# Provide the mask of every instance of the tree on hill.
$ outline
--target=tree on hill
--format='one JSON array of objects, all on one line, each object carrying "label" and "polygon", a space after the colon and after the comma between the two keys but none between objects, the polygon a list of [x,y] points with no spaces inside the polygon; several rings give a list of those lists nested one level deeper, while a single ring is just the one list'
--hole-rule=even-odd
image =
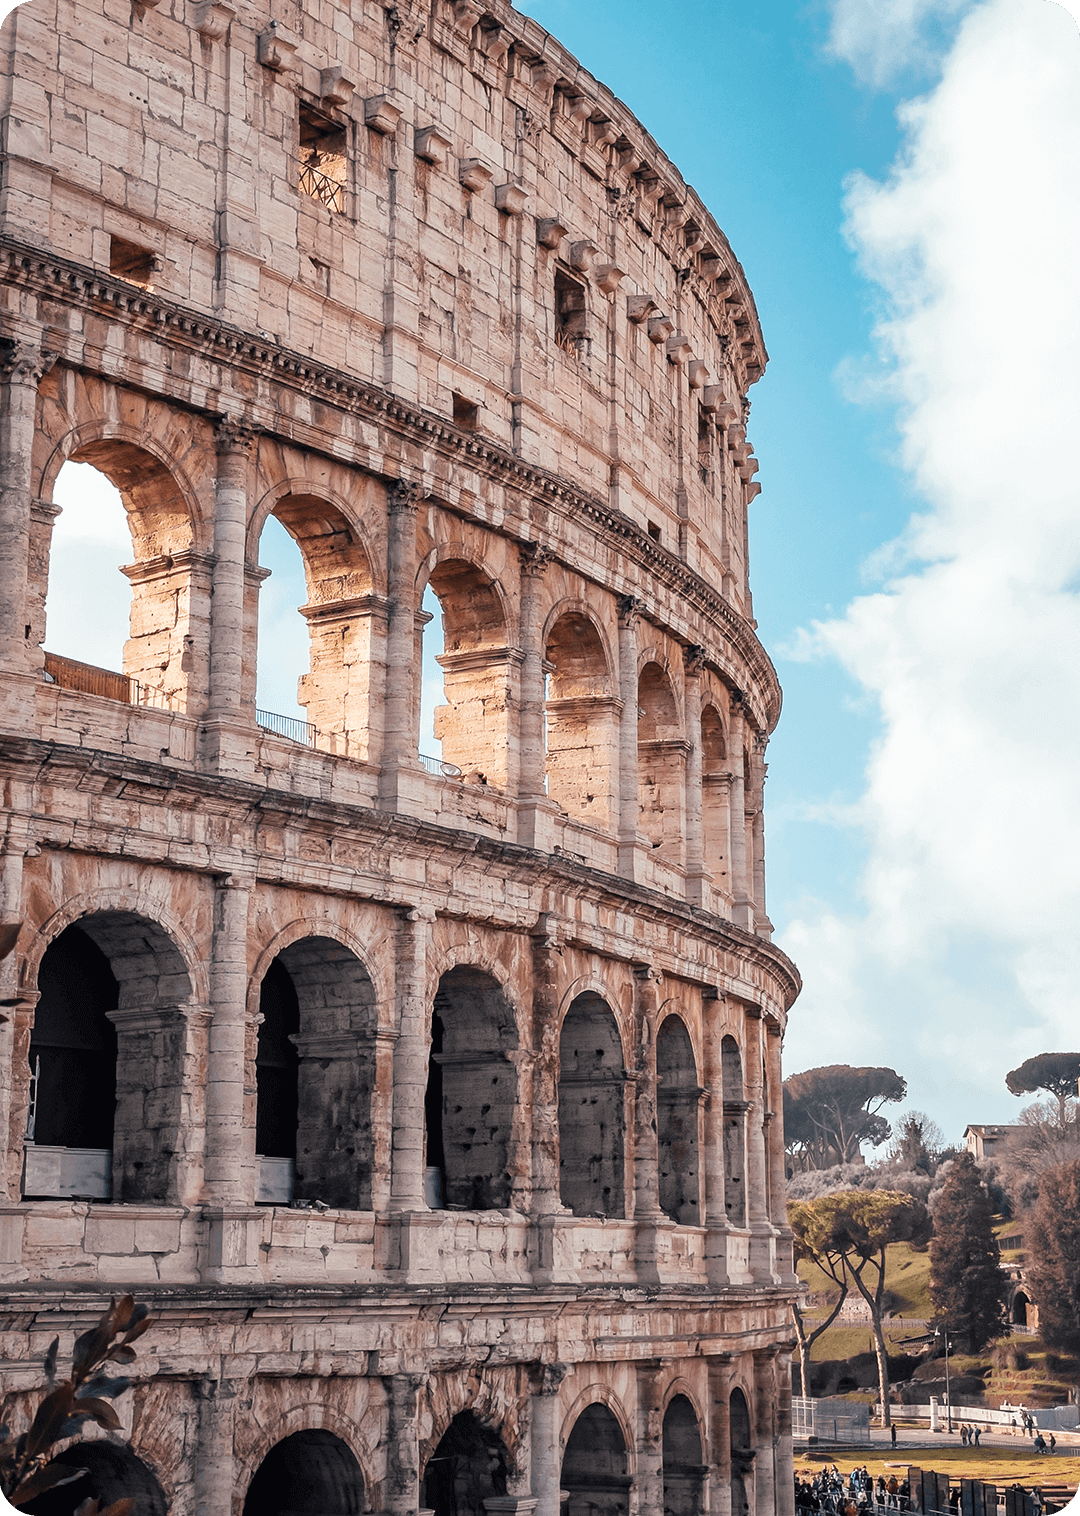
[{"label": "tree on hill", "polygon": [[1008,1280],[1002,1269],[993,1232],[993,1217],[989,1197],[972,1155],[965,1153],[952,1162],[933,1210],[934,1236],[930,1246],[931,1269],[930,1294],[938,1317],[969,1353],[977,1353],[1006,1332]]},{"label": "tree on hill", "polygon": [[839,1289],[839,1296],[829,1314],[808,1334],[805,1328],[805,1320],[796,1301],[791,1307],[799,1348],[800,1393],[805,1399],[807,1392],[807,1373],[812,1345],[835,1321],[849,1293],[849,1284],[842,1250],[834,1246],[830,1233],[818,1226],[812,1202],[796,1202],[788,1205],[788,1221],[794,1235],[794,1257],[796,1266],[801,1262],[811,1262],[832,1279]]},{"label": "tree on hill", "polygon": [[1028,1260],[1025,1276],[1038,1307],[1040,1333],[1048,1348],[1080,1354],[1080,1158],[1075,1158],[1041,1174],[1039,1200],[1024,1226]]},{"label": "tree on hill", "polygon": [[1057,1100],[1059,1124],[1066,1125],[1069,1099],[1077,1099],[1080,1076],[1080,1053],[1068,1052],[1064,1053],[1041,1053],[1030,1058],[1006,1075],[1006,1086],[1015,1096],[1043,1089]]},{"label": "tree on hill", "polygon": [[900,1101],[906,1096],[906,1081],[892,1069],[835,1065],[808,1070],[788,1078],[783,1084],[785,1140],[791,1155],[799,1155],[807,1166],[820,1169],[857,1160],[864,1140],[877,1148],[892,1134],[888,1121],[878,1113],[883,1103]]},{"label": "tree on hill", "polygon": [[925,1113],[920,1111],[912,1111],[907,1113],[899,1123],[888,1156],[891,1163],[900,1171],[933,1175],[945,1146],[944,1137],[940,1127]]},{"label": "tree on hill", "polygon": [[869,1307],[875,1346],[884,1426],[890,1425],[888,1358],[883,1331],[886,1255],[889,1245],[900,1241],[922,1246],[931,1234],[931,1223],[925,1208],[910,1195],[883,1190],[853,1190],[826,1195],[801,1207],[799,1223],[805,1246],[817,1258],[833,1253],[841,1258],[845,1276],[854,1283]]}]

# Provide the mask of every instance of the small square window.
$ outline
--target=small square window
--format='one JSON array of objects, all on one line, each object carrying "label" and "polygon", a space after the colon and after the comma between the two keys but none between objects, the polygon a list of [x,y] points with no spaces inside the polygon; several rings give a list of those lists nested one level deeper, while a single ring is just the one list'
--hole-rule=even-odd
[{"label": "small square window", "polygon": [[479,405],[471,401],[463,395],[453,391],[453,419],[455,424],[463,429],[473,431],[477,428],[479,416]]},{"label": "small square window", "polygon": [[299,188],[302,193],[320,202],[333,212],[344,211],[347,172],[347,143],[345,127],[302,101],[299,106]]},{"label": "small square window", "polygon": [[151,287],[153,276],[159,269],[159,260],[152,251],[114,235],[110,240],[110,273],[146,289]]},{"label": "small square window", "polygon": [[583,355],[587,347],[587,302],[584,284],[561,269],[555,272],[555,336],[557,344],[566,351],[575,355]]},{"label": "small square window", "polygon": [[660,543],[661,539],[661,529],[659,525],[649,522],[647,528],[649,537],[655,542]]}]

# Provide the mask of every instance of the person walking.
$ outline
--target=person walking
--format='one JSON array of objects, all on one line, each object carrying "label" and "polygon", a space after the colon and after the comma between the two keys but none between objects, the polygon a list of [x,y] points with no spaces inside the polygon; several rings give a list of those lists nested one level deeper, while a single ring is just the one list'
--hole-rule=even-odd
[{"label": "person walking", "polygon": [[966,1425],[962,1423],[959,1428],[962,1446],[967,1448],[968,1442],[968,1429]]},{"label": "person walking", "polygon": [[895,1449],[897,1445],[897,1429],[895,1424],[890,1425],[890,1435],[892,1448]]},{"label": "person walking", "polygon": [[974,1444],[977,1449],[980,1445],[981,1428],[978,1426],[974,1426],[973,1433]]},{"label": "person walking", "polygon": [[1054,1434],[1051,1430],[1049,1437],[1049,1448],[1052,1455],[1056,1446],[1056,1439]]}]

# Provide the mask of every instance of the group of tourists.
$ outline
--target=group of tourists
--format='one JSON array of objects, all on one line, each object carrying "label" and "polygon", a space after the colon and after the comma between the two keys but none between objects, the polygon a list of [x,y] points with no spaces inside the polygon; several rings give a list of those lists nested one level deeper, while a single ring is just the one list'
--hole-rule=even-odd
[{"label": "group of tourists", "polygon": [[962,1445],[967,1446],[980,1447],[981,1427],[962,1423],[959,1428]]},{"label": "group of tourists", "polygon": [[898,1481],[894,1473],[887,1479],[880,1474],[875,1481],[865,1466],[853,1468],[846,1479],[835,1464],[825,1466],[810,1480],[795,1479],[795,1502],[797,1511],[824,1516],[870,1516],[886,1510],[907,1511],[913,1509],[907,1481]]}]

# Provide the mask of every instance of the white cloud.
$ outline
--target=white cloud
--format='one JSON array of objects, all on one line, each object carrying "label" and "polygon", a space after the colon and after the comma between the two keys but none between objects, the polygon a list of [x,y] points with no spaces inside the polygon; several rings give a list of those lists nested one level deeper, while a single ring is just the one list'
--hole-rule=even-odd
[{"label": "white cloud", "polygon": [[[849,234],[865,273],[879,285],[886,308],[876,334],[897,401],[902,457],[927,505],[877,565],[902,575],[851,603],[843,617],[813,627],[809,645],[838,660],[879,703],[882,722],[859,809],[869,848],[865,919],[842,922],[827,912],[807,912],[784,936],[802,958],[807,987],[788,1067],[796,1068],[803,1042],[823,1063],[822,1028],[845,1038],[860,1007],[876,1043],[900,1069],[920,1055],[933,1082],[943,1058],[951,1071],[941,1099],[985,1095],[1003,1116],[1010,1109],[1000,1081],[1013,1058],[1075,1038],[1080,888],[1080,350],[1080,35],[1062,7],[1043,0],[990,0],[965,17],[934,92],[902,109],[906,146],[885,184],[857,177],[848,188]],[[822,955],[844,965],[842,993]]]},{"label": "white cloud", "polygon": [[924,74],[943,53],[956,18],[971,5],[972,0],[835,0],[829,42],[831,53],[849,63],[861,82],[883,89],[910,73]]}]

